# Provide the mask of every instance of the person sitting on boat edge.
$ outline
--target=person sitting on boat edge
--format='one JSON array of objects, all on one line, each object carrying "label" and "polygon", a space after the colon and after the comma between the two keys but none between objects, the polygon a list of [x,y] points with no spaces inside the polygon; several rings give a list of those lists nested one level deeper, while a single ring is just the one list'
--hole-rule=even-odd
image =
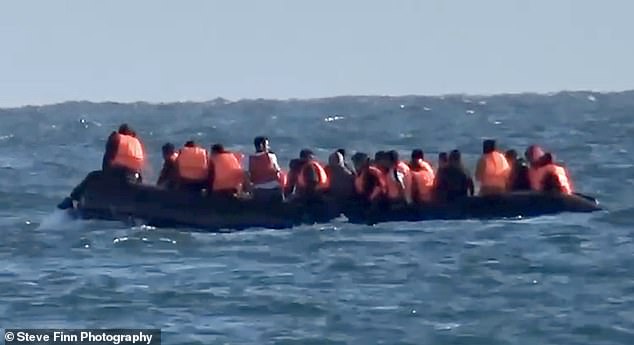
[{"label": "person sitting on boat edge", "polygon": [[243,191],[243,187],[246,177],[241,164],[242,156],[240,153],[232,152],[226,150],[222,144],[214,144],[211,148],[209,171],[209,185],[213,194],[217,196],[221,196],[234,197]]},{"label": "person sitting on boat edge", "polygon": [[447,152],[440,152],[438,155],[438,161],[437,165],[436,174],[443,168],[447,166],[448,166],[448,156]]},{"label": "person sitting on boat edge", "polygon": [[162,168],[158,179],[156,184],[160,187],[167,189],[175,189],[178,184],[178,169],[176,164],[176,160],[178,156],[178,153],[175,148],[174,144],[167,142],[162,147],[162,155],[164,160]]},{"label": "person sitting on boat edge", "polygon": [[459,150],[454,150],[450,152],[448,160],[448,165],[437,173],[434,188],[434,200],[441,202],[451,202],[464,197],[474,195],[474,184],[469,172],[464,166],[461,160],[461,154]]},{"label": "person sitting on boat edge", "polygon": [[283,183],[282,181],[284,177],[275,154],[270,149],[270,142],[268,137],[262,136],[254,137],[255,154],[249,156],[246,169],[249,177],[251,190],[255,199],[265,201],[283,201]]},{"label": "person sitting on boat edge", "polygon": [[344,167],[353,174],[355,173],[354,167],[354,163],[353,165],[348,164],[347,159],[346,150],[342,148],[340,148],[335,151],[339,153],[340,153],[342,157]]},{"label": "person sitting on boat edge", "polygon": [[392,150],[386,153],[384,162],[385,162],[387,169],[386,179],[387,189],[387,196],[390,202],[398,204],[404,202],[411,203],[410,195],[406,191],[410,189],[411,181],[410,169],[407,164],[399,159],[398,151]]},{"label": "person sitting on boat edge", "polygon": [[411,183],[408,192],[413,203],[426,203],[431,202],[433,195],[433,189],[435,177],[433,169],[429,163],[424,160],[424,152],[420,149],[414,149],[411,154],[411,160],[409,164],[411,177]]},{"label": "person sitting on boat edge", "polygon": [[142,177],[141,173],[145,165],[145,151],[140,140],[128,124],[125,123],[120,125],[117,131],[110,134],[107,141],[102,162],[102,170],[107,174],[128,183],[142,183]]},{"label": "person sitting on boat edge", "polygon": [[530,145],[525,151],[524,155],[529,165],[529,172],[528,170],[530,184],[532,190],[538,190],[537,180],[536,177],[537,171],[539,167],[539,159],[544,155],[544,151],[540,146],[536,145]]},{"label": "person sitting on boat edge", "polygon": [[184,147],[179,150],[176,160],[176,167],[178,179],[178,189],[190,191],[198,193],[207,187],[209,178],[209,158],[207,150],[199,146],[192,140],[185,142]]},{"label": "person sitting on boat edge", "polygon": [[538,191],[553,192],[568,194],[573,194],[573,188],[565,168],[558,164],[554,163],[554,159],[552,154],[548,152],[541,156],[538,162],[539,167],[535,175],[535,183]]},{"label": "person sitting on boat edge", "polygon": [[354,187],[354,174],[345,166],[344,157],[339,151],[334,151],[329,157],[329,161],[325,168],[326,173],[330,182],[329,195],[338,200],[344,200],[349,199],[354,196],[355,192]]},{"label": "person sitting on boat edge", "polygon": [[354,182],[355,186],[355,192],[363,201],[371,203],[378,203],[386,198],[387,190],[384,174],[378,167],[372,164],[370,159],[367,154],[359,152],[354,154],[351,158],[355,168],[356,173]]},{"label": "person sitting on boat edge", "polygon": [[328,176],[321,163],[318,162],[313,152],[307,148],[300,151],[300,159],[304,161],[297,177],[296,189],[295,192],[297,196],[303,199],[309,199],[320,198],[323,193],[327,192],[330,186]]},{"label": "person sitting on boat edge", "polygon": [[508,191],[526,191],[531,190],[529,175],[529,168],[527,162],[522,158],[518,158],[518,154],[516,150],[510,149],[505,152],[505,157],[511,169],[508,181],[507,188]]},{"label": "person sitting on boat edge", "polygon": [[481,158],[478,160],[475,173],[476,180],[480,183],[479,195],[499,194],[505,192],[511,170],[509,165],[504,155],[497,151],[495,140],[489,139],[483,141]]}]

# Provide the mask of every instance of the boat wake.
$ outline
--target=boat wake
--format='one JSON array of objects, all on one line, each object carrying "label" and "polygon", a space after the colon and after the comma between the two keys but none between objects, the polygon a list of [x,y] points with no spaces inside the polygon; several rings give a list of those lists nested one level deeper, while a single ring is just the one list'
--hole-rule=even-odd
[{"label": "boat wake", "polygon": [[82,221],[77,219],[70,214],[67,210],[56,209],[51,213],[45,216],[41,221],[36,230],[65,230],[77,228],[81,226]]}]

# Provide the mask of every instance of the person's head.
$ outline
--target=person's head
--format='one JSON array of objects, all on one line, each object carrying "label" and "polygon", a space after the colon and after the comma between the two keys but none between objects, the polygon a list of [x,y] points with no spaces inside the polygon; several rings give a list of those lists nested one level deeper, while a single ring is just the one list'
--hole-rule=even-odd
[{"label": "person's head", "polygon": [[218,143],[211,146],[211,151],[213,154],[217,154],[226,152],[226,151],[223,145]]},{"label": "person's head", "polygon": [[544,155],[544,152],[542,148],[537,145],[531,145],[526,149],[525,153],[525,157],[528,162],[531,166],[535,165],[540,158]]},{"label": "person's head", "polygon": [[424,152],[420,149],[414,149],[411,153],[411,160],[414,162],[420,160],[424,160]]},{"label": "person's head", "polygon": [[457,150],[452,150],[449,154],[448,160],[448,164],[454,166],[458,166],[462,164],[461,161],[461,155],[460,151],[456,149]]},{"label": "person's head", "polygon": [[483,154],[487,154],[492,152],[496,150],[496,141],[492,139],[487,139],[483,141],[482,150],[483,150]]},{"label": "person's head", "polygon": [[351,160],[355,168],[355,170],[360,171],[368,162],[369,164],[369,158],[367,154],[360,152],[356,152],[356,153],[352,155]]},{"label": "person's head", "polygon": [[389,150],[391,151],[387,152],[386,158],[390,165],[395,165],[399,162],[400,156],[399,158],[399,153],[395,150]]},{"label": "person's head", "polygon": [[331,166],[344,166],[344,159],[340,152],[336,151],[329,156],[328,164]]},{"label": "person's head", "polygon": [[510,149],[505,152],[505,157],[509,163],[514,163],[516,162],[518,158],[518,154],[516,150]]},{"label": "person's head", "polygon": [[118,129],[118,133],[124,135],[134,135],[134,131],[132,129],[127,123],[124,123],[120,125]]},{"label": "person's head", "polygon": [[195,141],[191,140],[190,140],[186,142],[184,146],[187,147],[195,147],[196,145]]},{"label": "person's head", "polygon": [[302,149],[299,154],[299,157],[300,159],[309,160],[314,158],[314,154],[312,150],[308,149]]},{"label": "person's head", "polygon": [[443,167],[447,165],[448,163],[448,156],[447,152],[440,152],[438,155],[438,165],[439,167]]},{"label": "person's head", "polygon": [[340,153],[344,160],[346,156],[346,150],[342,148],[340,148],[335,151],[339,153]]},{"label": "person's head", "polygon": [[267,137],[263,136],[259,136],[255,138],[254,139],[254,145],[257,152],[268,152],[270,148],[269,144],[269,140]]},{"label": "person's head", "polygon": [[169,143],[165,143],[162,147],[162,154],[164,159],[166,160],[171,158],[175,151],[175,146],[171,143],[167,142]]}]

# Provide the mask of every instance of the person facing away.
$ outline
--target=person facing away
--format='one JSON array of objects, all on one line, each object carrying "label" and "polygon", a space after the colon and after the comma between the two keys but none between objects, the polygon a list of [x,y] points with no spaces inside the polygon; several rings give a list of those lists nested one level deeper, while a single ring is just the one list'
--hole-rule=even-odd
[{"label": "person facing away", "polygon": [[329,191],[332,196],[338,199],[346,199],[351,198],[354,194],[354,174],[345,166],[344,157],[339,151],[334,151],[329,157],[329,161],[325,169],[330,185]]},{"label": "person facing away", "polygon": [[372,164],[370,159],[367,154],[359,152],[354,154],[351,158],[355,168],[355,193],[363,200],[372,203],[380,202],[386,198],[387,192],[387,188],[385,180],[385,175],[376,165]]},{"label": "person facing away", "polygon": [[538,190],[539,188],[537,178],[537,172],[539,168],[539,164],[540,158],[545,154],[544,150],[540,146],[536,145],[530,145],[526,150],[524,155],[526,159],[529,164],[529,178],[532,190]]},{"label": "person facing away", "polygon": [[304,161],[298,175],[297,174],[296,191],[297,195],[301,197],[310,197],[317,196],[322,193],[327,191],[329,188],[329,180],[325,170],[321,164],[317,161],[313,152],[309,149],[305,149],[300,152],[300,159]]},{"label": "person facing away", "polygon": [[335,151],[339,153],[340,153],[342,157],[344,163],[343,164],[345,168],[353,174],[355,173],[354,166],[355,165],[349,165],[347,161],[346,149],[340,148]]},{"label": "person facing away", "polygon": [[405,201],[410,204],[409,196],[406,192],[411,184],[411,180],[410,169],[408,165],[400,160],[398,152],[394,150],[386,152],[385,159],[388,168],[386,177],[387,191],[387,196],[390,202],[400,202]]},{"label": "person facing away", "polygon": [[451,202],[457,199],[474,195],[474,183],[469,173],[462,163],[461,158],[461,153],[457,149],[450,152],[447,166],[439,171],[436,176],[434,195],[435,193],[435,199],[440,202]]},{"label": "person facing away", "polygon": [[255,154],[249,156],[247,163],[247,170],[253,193],[254,199],[269,201],[279,201],[283,200],[283,195],[282,191],[283,185],[283,174],[279,166],[276,155],[270,149],[269,139],[264,136],[259,136],[254,138]]},{"label": "person facing away", "polygon": [[496,144],[495,140],[488,139],[483,141],[482,155],[477,164],[475,175],[476,179],[480,184],[480,195],[484,195],[504,193],[506,190],[511,169],[504,155],[496,150]]},{"label": "person facing away", "polygon": [[555,163],[552,153],[545,153],[539,160],[537,164],[539,167],[536,173],[536,190],[540,191],[561,193],[566,194],[573,194],[573,189],[567,171],[562,166]]},{"label": "person facing away", "polygon": [[288,173],[286,178],[286,182],[283,187],[284,195],[285,198],[290,196],[294,194],[296,189],[298,177],[303,167],[307,160],[300,158],[294,158],[289,161],[289,168]]},{"label": "person facing away", "polygon": [[524,191],[531,190],[529,175],[529,169],[527,164],[525,160],[521,158],[518,158],[518,154],[515,150],[511,149],[505,152],[505,157],[508,163],[511,168],[511,174],[510,172],[507,188],[507,190],[512,191]]},{"label": "person facing away", "polygon": [[138,183],[142,182],[142,178],[141,173],[145,164],[145,154],[143,145],[129,125],[124,123],[120,125],[117,131],[110,134],[107,141],[104,154],[102,161],[102,169],[104,173],[117,177],[121,177],[123,181],[131,183]]},{"label": "person facing away", "polygon": [[436,171],[437,174],[439,170],[447,166],[448,164],[448,156],[447,152],[440,152],[438,155],[438,163]]},{"label": "person facing away", "polygon": [[168,142],[162,146],[162,155],[164,160],[162,168],[159,177],[157,181],[157,186],[168,189],[172,189],[176,188],[178,181],[178,171],[177,167],[176,162],[178,155],[174,145]]},{"label": "person facing away", "polygon": [[220,144],[214,144],[211,148],[209,174],[209,185],[214,194],[229,196],[233,196],[237,193],[242,192],[242,187],[245,180],[245,174],[241,165],[241,154],[228,151]]},{"label": "person facing away", "polygon": [[435,174],[430,164],[424,160],[424,152],[420,149],[414,149],[411,154],[411,160],[409,164],[411,177],[411,187],[408,192],[413,203],[422,203],[431,202],[433,195],[433,189],[435,177]]},{"label": "person facing away", "polygon": [[185,142],[184,147],[179,150],[176,160],[176,166],[178,181],[178,188],[181,189],[198,192],[203,189],[207,188],[209,176],[209,156],[207,150],[199,146],[192,140]]}]

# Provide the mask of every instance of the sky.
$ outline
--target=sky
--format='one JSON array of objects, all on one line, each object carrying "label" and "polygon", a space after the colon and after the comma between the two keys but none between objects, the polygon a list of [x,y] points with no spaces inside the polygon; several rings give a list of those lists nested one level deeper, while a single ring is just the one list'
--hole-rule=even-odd
[{"label": "sky", "polygon": [[634,0],[436,0],[321,0],[131,1],[62,1],[0,0],[0,107],[47,104],[73,100],[133,102],[203,101],[221,97],[233,100],[245,98],[310,98],[343,95],[395,95],[482,94],[576,90],[616,91],[634,88],[634,19]]}]

